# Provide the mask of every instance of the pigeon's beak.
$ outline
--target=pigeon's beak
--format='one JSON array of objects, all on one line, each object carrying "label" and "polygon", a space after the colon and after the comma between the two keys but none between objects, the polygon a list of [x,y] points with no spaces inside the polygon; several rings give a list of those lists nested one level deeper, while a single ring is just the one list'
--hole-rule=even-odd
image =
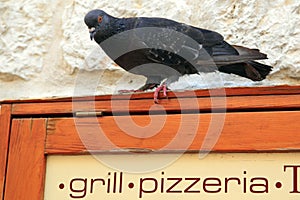
[{"label": "pigeon's beak", "polygon": [[96,32],[95,31],[95,27],[93,27],[89,29],[90,37],[91,40],[95,39],[94,38],[94,36]]}]

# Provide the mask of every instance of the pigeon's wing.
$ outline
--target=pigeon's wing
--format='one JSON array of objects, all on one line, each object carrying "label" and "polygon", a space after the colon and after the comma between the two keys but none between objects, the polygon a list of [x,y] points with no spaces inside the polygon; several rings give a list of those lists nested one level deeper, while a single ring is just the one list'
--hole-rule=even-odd
[{"label": "pigeon's wing", "polygon": [[[251,60],[262,59],[266,56],[258,51],[236,46],[235,47],[228,44],[219,33],[212,31],[198,28],[166,19],[160,18],[128,18],[125,22],[129,29],[117,35],[116,45],[109,44],[108,48],[116,47],[111,52],[118,55],[131,55],[130,58],[126,56],[122,56],[117,63],[127,70],[129,70],[138,65],[149,63],[155,63],[171,67],[181,74],[187,74],[196,73],[200,71],[205,72],[210,72],[218,70],[218,66],[244,62]],[[132,54],[128,54],[128,52],[133,52]],[[112,59],[116,60],[118,56]],[[121,51],[123,53],[116,53]]]},{"label": "pigeon's wing", "polygon": [[171,20],[163,18],[145,18],[141,17],[136,19],[136,23],[134,24],[135,28],[146,27],[168,28],[186,35],[204,46],[212,46],[219,43],[223,41],[224,39],[222,35],[216,32],[210,30],[204,29],[199,28],[182,23],[181,23]]},{"label": "pigeon's wing", "polygon": [[[148,65],[151,69],[147,68],[148,73],[153,70],[152,74],[158,74],[164,77],[177,77],[184,74],[191,73],[197,73],[197,72],[188,61],[195,59],[199,54],[199,52],[202,48],[202,46],[196,42],[192,44],[187,44],[188,40],[187,36],[181,33],[165,27],[141,27],[139,28],[135,28],[132,32],[131,38],[133,38],[134,42],[143,44],[144,49],[139,50],[141,51],[147,60],[147,62],[152,63],[152,65]],[[158,64],[154,66],[153,63]]]},{"label": "pigeon's wing", "polygon": [[143,42],[147,47],[147,51],[144,52],[146,57],[153,63],[156,63],[171,67],[181,74],[189,74],[199,72],[192,66],[200,56],[202,60],[211,58],[204,48],[202,44],[200,44],[186,35],[171,28],[161,27],[144,27],[142,28],[138,28],[135,30],[141,30],[135,32],[136,34],[135,38],[138,38],[138,40]]},{"label": "pigeon's wing", "polygon": [[[141,40],[145,42],[147,46],[152,49],[149,53],[149,56],[152,60],[160,62],[164,64],[182,64],[180,57],[194,65],[199,61],[208,62],[210,66],[215,56],[239,55],[238,51],[232,46],[225,42],[223,36],[216,32],[191,26],[171,20],[162,18],[136,18],[136,21],[133,27],[136,29],[141,29],[145,30],[145,34],[139,34]],[[178,56],[174,56],[175,53]],[[220,56],[219,59],[223,59]],[[207,71],[213,71],[212,69]],[[167,51],[160,51],[165,50]]]},{"label": "pigeon's wing", "polygon": [[249,61],[265,59],[267,59],[267,55],[263,53],[262,53],[257,49],[250,49],[245,47],[233,45],[233,46],[238,53],[237,55],[226,55],[214,56],[213,58],[214,61],[218,66],[230,64],[241,63]]},{"label": "pigeon's wing", "polygon": [[[221,35],[216,32],[208,30],[198,28],[190,26],[187,32],[188,35],[204,45],[205,49],[211,57],[215,64],[218,66],[245,62],[254,60],[267,59],[267,55],[262,53],[257,49],[251,49],[244,47],[235,45],[231,45],[226,42]],[[203,65],[205,65],[206,59],[198,59],[198,64],[202,62]]]},{"label": "pigeon's wing", "polygon": [[[132,24],[130,32],[132,32],[130,37],[133,42],[137,44],[142,44],[145,48],[149,49],[147,56],[151,61],[167,65],[180,65],[185,64],[181,62],[183,62],[195,60],[196,58],[203,57],[204,60],[208,56],[203,44],[189,36],[187,33],[189,27],[185,25],[171,20],[160,18],[136,18],[134,22],[131,22]],[[204,36],[198,36],[198,41],[200,38]],[[204,41],[204,37],[200,40]]]},{"label": "pigeon's wing", "polygon": [[[172,41],[176,42],[178,38],[185,40],[185,43],[178,43],[175,46],[177,49],[186,51],[187,53],[189,52],[195,55],[198,53],[198,60],[207,60],[206,56],[202,56],[207,54],[210,56],[220,64],[227,64],[232,61],[234,64],[240,60],[240,62],[252,60],[262,59],[266,59],[266,55],[261,53],[256,49],[251,49],[239,46],[229,45],[224,39],[222,35],[214,31],[209,30],[196,27],[170,20],[161,18],[147,18],[143,20],[142,25],[147,25],[149,26],[154,24],[158,27],[164,27],[185,35],[181,37],[178,34],[173,34],[173,37],[170,37]],[[195,41],[199,45],[195,45]],[[200,50],[199,46],[203,47]]]}]

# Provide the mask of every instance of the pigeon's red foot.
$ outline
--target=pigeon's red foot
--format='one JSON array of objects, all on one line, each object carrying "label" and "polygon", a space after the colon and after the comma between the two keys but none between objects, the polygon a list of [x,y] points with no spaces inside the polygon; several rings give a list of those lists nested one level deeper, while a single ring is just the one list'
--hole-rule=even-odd
[{"label": "pigeon's red foot", "polygon": [[163,96],[166,97],[167,97],[167,87],[165,83],[163,83],[163,84],[159,86],[155,89],[154,96],[154,102],[157,103],[158,103],[158,95],[161,90],[163,91]]},{"label": "pigeon's red foot", "polygon": [[161,91],[163,91],[163,96],[166,97],[167,97],[167,91],[168,89],[165,83],[163,83],[160,85],[159,85],[155,83],[150,83],[146,84],[140,88],[136,90],[118,90],[118,93],[127,93],[142,92],[149,89],[153,89],[153,88],[157,87],[154,92],[154,102],[157,103],[158,103],[158,98],[160,90]]}]

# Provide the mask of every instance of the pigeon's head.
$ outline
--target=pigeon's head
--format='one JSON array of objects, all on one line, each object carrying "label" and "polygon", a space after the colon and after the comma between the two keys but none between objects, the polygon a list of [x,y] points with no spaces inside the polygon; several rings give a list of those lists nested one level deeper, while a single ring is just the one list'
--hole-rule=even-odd
[{"label": "pigeon's head", "polygon": [[106,25],[109,25],[111,17],[112,18],[114,18],[103,11],[98,9],[95,10],[92,10],[86,14],[85,18],[84,19],[85,24],[87,25],[89,29],[91,41],[92,40],[94,39],[94,35],[99,31],[104,30],[106,27]]}]

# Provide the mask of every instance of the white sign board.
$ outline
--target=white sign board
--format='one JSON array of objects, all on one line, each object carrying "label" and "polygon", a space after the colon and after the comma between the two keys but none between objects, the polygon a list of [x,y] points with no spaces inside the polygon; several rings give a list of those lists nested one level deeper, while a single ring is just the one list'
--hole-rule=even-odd
[{"label": "white sign board", "polygon": [[[197,200],[201,199],[210,200],[231,199],[229,200],[250,199],[277,200],[300,199],[300,153],[275,153],[271,154],[263,153],[249,153],[243,154],[228,153],[224,154],[210,154],[201,160],[198,154],[184,154],[176,161],[158,169],[154,169],[150,172],[139,172],[141,173],[128,172],[128,166],[132,165],[132,167],[145,163],[162,161],[173,155],[165,154],[154,155],[146,154],[116,155],[102,155],[100,159],[90,155],[78,156],[48,156],[47,161],[47,169],[45,191],[44,199],[49,200],[82,199],[105,199],[109,200],[114,199],[131,200],[135,199],[150,200],[165,199],[163,200],[180,199]],[[107,160],[113,160],[117,162],[124,163],[127,167],[115,169],[115,166],[109,166]]]}]

